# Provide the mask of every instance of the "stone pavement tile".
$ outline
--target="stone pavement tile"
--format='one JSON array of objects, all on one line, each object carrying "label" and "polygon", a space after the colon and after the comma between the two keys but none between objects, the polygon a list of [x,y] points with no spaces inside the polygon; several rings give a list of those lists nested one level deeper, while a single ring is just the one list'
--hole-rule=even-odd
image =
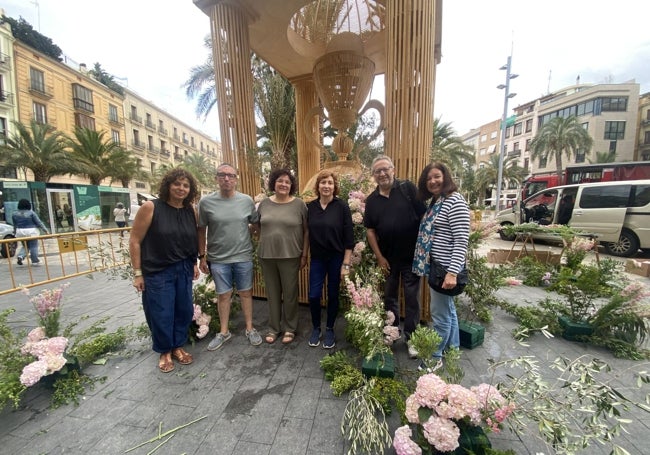
[{"label": "stone pavement tile", "polygon": [[320,452],[334,454],[343,453],[344,444],[340,429],[341,421],[347,400],[331,399],[320,399],[317,408],[313,427],[309,439],[308,454]]},{"label": "stone pavement tile", "polygon": [[252,410],[250,419],[240,439],[245,441],[271,445],[274,440],[288,401],[289,395],[269,393],[263,393]]},{"label": "stone pavement tile", "polygon": [[313,419],[315,415],[322,385],[324,379],[311,378],[305,377],[299,377],[295,385],[284,414],[286,418]]},{"label": "stone pavement tile", "polygon": [[212,417],[208,417],[209,425],[204,438],[195,454],[233,454],[239,452],[234,452],[238,442],[251,417],[247,415],[240,415],[235,414],[228,416],[223,416],[219,418]]},{"label": "stone pavement tile", "polygon": [[[149,439],[157,434],[157,427],[154,434],[150,436],[142,431],[134,429],[132,426],[122,424],[119,420],[112,425],[105,427],[100,440],[95,445],[88,447],[85,453],[108,454],[112,454],[123,453],[127,450],[132,448]],[[139,455],[146,452],[138,451],[129,452],[135,455]]]},{"label": "stone pavement tile", "polygon": [[311,419],[305,419],[285,417],[280,422],[276,436],[269,453],[272,454],[288,454],[297,455],[311,453],[307,451],[309,439],[308,436],[312,430],[313,422]]},{"label": "stone pavement tile", "polygon": [[270,445],[263,444],[246,441],[239,441],[232,454],[243,455],[261,455],[270,454]]},{"label": "stone pavement tile", "polygon": [[[298,349],[295,351],[290,351],[284,352],[281,362],[277,366],[276,370],[268,385],[270,388],[278,384],[284,384],[293,383],[295,385],[305,364],[305,360]],[[287,393],[293,393],[293,388],[287,389]]]},{"label": "stone pavement tile", "polygon": [[9,434],[1,434],[1,441],[2,453],[11,454],[20,454],[29,453],[29,446],[32,439],[13,436]]}]

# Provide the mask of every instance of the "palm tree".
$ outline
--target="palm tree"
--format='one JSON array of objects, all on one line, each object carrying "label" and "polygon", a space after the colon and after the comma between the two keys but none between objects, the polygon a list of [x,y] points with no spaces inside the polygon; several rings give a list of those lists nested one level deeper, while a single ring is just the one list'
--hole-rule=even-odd
[{"label": "palm tree", "polygon": [[133,179],[144,180],[148,179],[149,174],[141,168],[133,154],[125,150],[121,149],[112,155],[113,159],[110,170],[111,183],[118,181],[121,183],[123,188],[129,188],[130,183]]},{"label": "palm tree", "polygon": [[208,57],[204,63],[200,65],[192,67],[190,71],[190,76],[184,84],[187,98],[192,99],[197,98],[197,104],[195,110],[196,116],[205,120],[217,102],[216,93],[215,78],[211,38],[209,35],[204,38],[204,45],[209,51]]},{"label": "palm tree", "polygon": [[253,56],[252,61],[254,80],[253,89],[255,104],[255,110],[258,120],[263,126],[258,129],[258,140],[266,142],[271,153],[271,168],[295,167],[292,157],[296,142],[295,129],[295,100],[293,86],[285,78],[257,56]]},{"label": "palm tree", "polygon": [[457,174],[469,164],[473,164],[475,160],[472,147],[463,143],[462,139],[458,136],[450,123],[443,123],[439,117],[434,120],[433,136],[430,156],[430,160],[434,162],[439,161],[448,165]]},{"label": "palm tree", "polygon": [[[480,194],[484,195],[487,189],[497,185],[499,164],[499,154],[492,154],[485,167],[479,168],[476,172],[476,176],[475,185],[481,190]],[[512,181],[521,184],[526,175],[526,170],[518,166],[516,162],[516,157],[505,157],[503,162],[502,173],[502,177],[504,181]]]},{"label": "palm tree", "polygon": [[105,131],[98,132],[88,128],[81,128],[77,127],[74,133],[74,137],[68,138],[68,145],[71,150],[70,156],[75,159],[78,168],[75,173],[88,177],[91,185],[100,185],[102,180],[115,174],[114,170],[124,158],[124,152],[117,143],[110,139],[104,139]]},{"label": "palm tree", "polygon": [[65,149],[66,145],[63,135],[52,126],[47,124],[42,124],[32,120],[29,127],[19,122],[14,122],[16,131],[10,137],[5,137],[5,144],[0,147],[0,163],[6,167],[15,167],[24,171],[29,170],[33,173],[35,182],[49,182],[53,176],[69,174],[74,167],[74,165]]},{"label": "palm tree", "polygon": [[531,159],[547,159],[553,157],[556,163],[556,170],[559,181],[561,181],[563,169],[562,158],[563,153],[568,159],[575,158],[578,151],[583,150],[588,154],[593,144],[593,140],[585,128],[581,125],[576,116],[571,116],[566,118],[560,117],[555,117],[543,125],[531,142]]},{"label": "palm tree", "polygon": [[616,158],[616,153],[614,152],[596,152],[596,158],[593,162],[591,159],[587,160],[591,163],[589,164],[607,163],[611,163],[615,162]]},{"label": "palm tree", "polygon": [[178,165],[188,171],[196,178],[200,185],[207,187],[212,187],[214,184],[216,175],[213,167],[203,154],[195,153],[185,156],[183,161]]}]

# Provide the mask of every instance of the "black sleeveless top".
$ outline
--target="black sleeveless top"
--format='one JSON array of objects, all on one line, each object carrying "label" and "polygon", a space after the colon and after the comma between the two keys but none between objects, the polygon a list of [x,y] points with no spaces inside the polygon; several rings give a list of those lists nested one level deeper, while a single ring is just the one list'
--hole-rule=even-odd
[{"label": "black sleeveless top", "polygon": [[153,200],[154,209],[150,226],[141,243],[141,267],[144,274],[160,272],[170,265],[186,259],[196,260],[198,248],[197,225],[194,210],[190,208],[175,208],[160,199]]}]

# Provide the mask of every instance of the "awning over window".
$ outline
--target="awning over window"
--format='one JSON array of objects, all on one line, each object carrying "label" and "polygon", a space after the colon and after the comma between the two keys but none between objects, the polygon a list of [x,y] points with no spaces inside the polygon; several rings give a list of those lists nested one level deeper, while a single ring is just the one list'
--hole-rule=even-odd
[{"label": "awning over window", "polygon": [[138,193],[138,196],[144,199],[148,200],[152,200],[157,199],[157,197],[147,193]]}]

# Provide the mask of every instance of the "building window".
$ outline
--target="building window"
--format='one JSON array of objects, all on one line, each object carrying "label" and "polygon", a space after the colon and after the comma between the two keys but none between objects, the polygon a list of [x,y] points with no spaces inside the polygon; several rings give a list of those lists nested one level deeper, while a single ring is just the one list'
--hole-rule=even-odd
[{"label": "building window", "polygon": [[646,145],[650,144],[650,131],[646,131],[644,135],[644,145]]},{"label": "building window", "polygon": [[620,140],[624,139],[625,127],[625,121],[606,121],[605,124],[604,139],[615,140]]},{"label": "building window", "polygon": [[611,141],[610,140],[609,148],[609,152],[612,153],[616,153],[617,143],[617,141],[615,140]]},{"label": "building window", "polygon": [[41,93],[45,93],[45,83],[44,72],[41,71],[34,68],[30,68],[30,89]]},{"label": "building window", "polygon": [[479,151],[479,155],[482,156],[484,156],[486,154],[486,150],[485,148],[481,148]]},{"label": "building window", "polygon": [[514,124],[514,130],[513,134],[514,136],[521,135],[523,126],[522,122],[521,122]]},{"label": "building window", "polygon": [[481,136],[480,141],[483,142],[487,141],[487,135],[485,134]]},{"label": "building window", "polygon": [[539,164],[539,168],[545,168],[547,164],[547,158],[545,157],[541,158],[540,157]]},{"label": "building window", "polygon": [[7,129],[7,119],[3,117],[0,117],[0,145],[5,145],[6,143]]},{"label": "building window", "polygon": [[646,120],[650,120],[650,110],[649,108],[646,112]]},{"label": "building window", "polygon": [[35,102],[33,102],[33,114],[34,120],[38,123],[43,124],[47,124],[46,106],[42,104]]},{"label": "building window", "polygon": [[140,146],[140,144],[139,131],[135,129],[133,131],[133,145],[136,147]]},{"label": "building window", "polygon": [[156,163],[151,162],[150,165],[150,171],[152,175],[155,175],[156,171]]},{"label": "building window", "polygon": [[75,126],[80,128],[84,128],[95,131],[95,122],[93,118],[83,114],[79,113],[74,113],[75,122]]},{"label": "building window", "polygon": [[575,163],[584,163],[586,154],[584,150],[578,150],[576,153]]},{"label": "building window", "polygon": [[81,85],[77,84],[72,84],[73,92],[73,104],[76,109],[80,109],[94,114],[94,109],[92,91]]},{"label": "building window", "polygon": [[528,151],[530,150],[531,139],[526,139],[526,141],[525,150]]},{"label": "building window", "polygon": [[513,151],[520,151],[520,149],[519,142],[515,142],[513,147]]},{"label": "building window", "polygon": [[141,117],[138,116],[137,111],[137,107],[133,105],[131,105],[131,120],[137,123],[142,124],[142,120]]},{"label": "building window", "polygon": [[525,158],[524,161],[524,167],[523,165],[524,170],[528,171],[529,167],[529,158]]},{"label": "building window", "polygon": [[509,138],[511,134],[511,127],[507,127],[505,131],[505,138]]},{"label": "building window", "polygon": [[109,104],[109,121],[116,123],[119,123],[118,109],[116,105]]},{"label": "building window", "polygon": [[628,101],[627,97],[606,97],[602,99],[602,111],[604,112],[608,111],[621,112],[627,110],[627,101]]},{"label": "building window", "polygon": [[491,139],[495,139],[497,136],[497,131],[493,131],[490,135],[490,137]]},{"label": "building window", "polygon": [[119,145],[120,143],[120,134],[118,130],[111,130],[111,137],[114,143]]},{"label": "building window", "polygon": [[530,132],[532,131],[533,123],[533,119],[528,119],[527,121],[526,119],[525,132]]}]

